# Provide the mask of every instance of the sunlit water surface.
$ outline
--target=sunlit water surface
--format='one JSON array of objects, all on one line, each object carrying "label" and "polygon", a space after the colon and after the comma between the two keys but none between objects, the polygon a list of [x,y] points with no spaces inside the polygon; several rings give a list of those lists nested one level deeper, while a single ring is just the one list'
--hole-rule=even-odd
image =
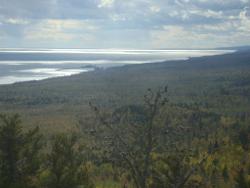
[{"label": "sunlit water surface", "polygon": [[127,64],[136,64],[158,62],[169,60],[177,60],[186,59],[190,57],[196,57],[216,55],[235,52],[231,50],[128,50],[106,49],[38,49],[34,50],[28,49],[0,49],[0,84],[9,84],[26,81],[39,80],[56,77],[68,76],[81,73],[95,70],[96,67],[103,68],[126,65]]}]

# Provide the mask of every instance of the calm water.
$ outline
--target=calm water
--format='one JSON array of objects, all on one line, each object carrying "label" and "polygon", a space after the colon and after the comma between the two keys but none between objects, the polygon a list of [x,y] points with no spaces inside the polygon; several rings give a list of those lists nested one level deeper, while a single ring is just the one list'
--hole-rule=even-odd
[{"label": "calm water", "polygon": [[105,49],[49,49],[51,50],[43,49],[36,50],[24,49],[0,49],[0,84],[9,84],[17,82],[36,80],[40,80],[54,77],[67,76],[84,72],[92,71],[96,67],[103,67],[101,68],[116,66],[120,66],[126,64],[138,64],[152,62],[156,62],[168,60],[176,60],[185,59],[192,57],[209,56],[234,52],[231,50],[127,50]]}]

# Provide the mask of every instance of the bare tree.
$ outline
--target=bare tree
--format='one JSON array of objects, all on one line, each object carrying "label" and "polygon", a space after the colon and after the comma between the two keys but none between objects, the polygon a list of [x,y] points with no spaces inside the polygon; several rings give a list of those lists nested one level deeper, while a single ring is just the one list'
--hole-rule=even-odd
[{"label": "bare tree", "polygon": [[[127,167],[131,172],[134,183],[137,188],[147,188],[147,181],[151,175],[152,165],[152,153],[158,146],[157,142],[159,135],[163,133],[156,128],[160,125],[157,118],[161,113],[161,111],[168,101],[167,98],[167,87],[164,87],[155,92],[148,88],[147,94],[144,97],[144,102],[143,106],[129,106],[115,111],[109,116],[105,115],[105,113],[101,112],[99,108],[90,104],[96,115],[96,120],[97,118],[107,131],[103,131],[103,142],[106,146],[101,147],[106,150],[106,153],[109,153],[109,159],[121,163]],[[100,133],[97,129],[91,132]]]},{"label": "bare tree", "polygon": [[[114,163],[119,166],[119,165],[129,170],[136,188],[148,188],[151,186],[149,182],[154,175],[154,165],[155,161],[151,158],[154,153],[162,153],[166,148],[163,144],[162,137],[166,140],[172,136],[179,133],[184,134],[185,128],[182,126],[174,128],[166,124],[167,117],[168,97],[168,91],[167,87],[160,88],[155,92],[149,89],[144,97],[144,102],[142,106],[131,105],[117,109],[113,112],[101,111],[99,107],[97,107],[90,103],[91,107],[95,113],[96,117],[95,119],[100,123],[94,127],[91,127],[91,134],[96,137],[95,141],[104,154],[107,161]],[[187,183],[189,179],[195,172],[207,159],[208,155],[206,155],[195,165],[190,167],[185,167],[184,171],[180,174],[180,177],[173,177],[172,184],[165,185],[164,187],[179,188],[183,187]],[[176,143],[171,143],[171,140],[168,144],[172,147],[176,147]],[[177,146],[180,148],[183,146]]]}]

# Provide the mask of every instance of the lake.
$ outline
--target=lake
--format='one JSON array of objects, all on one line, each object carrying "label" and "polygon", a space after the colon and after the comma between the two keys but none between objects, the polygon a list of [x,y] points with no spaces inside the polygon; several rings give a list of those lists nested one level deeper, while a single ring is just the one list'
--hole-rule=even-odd
[{"label": "lake", "polygon": [[127,64],[136,64],[158,62],[169,60],[177,60],[186,59],[190,57],[196,57],[217,55],[235,52],[232,50],[136,50],[114,49],[0,49],[0,85],[26,81],[37,80],[63,76],[68,76],[81,73],[95,70],[96,67],[103,68],[126,65]]}]

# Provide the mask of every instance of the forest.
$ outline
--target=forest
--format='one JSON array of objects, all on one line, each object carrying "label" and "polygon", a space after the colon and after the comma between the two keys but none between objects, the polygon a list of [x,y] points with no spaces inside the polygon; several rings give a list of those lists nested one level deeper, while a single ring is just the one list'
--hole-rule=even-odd
[{"label": "forest", "polygon": [[208,57],[191,58],[187,60],[124,66],[90,72],[68,77],[20,83],[10,85],[0,86],[0,187],[9,188],[112,188],[250,188],[250,51],[239,51],[235,53]]}]

